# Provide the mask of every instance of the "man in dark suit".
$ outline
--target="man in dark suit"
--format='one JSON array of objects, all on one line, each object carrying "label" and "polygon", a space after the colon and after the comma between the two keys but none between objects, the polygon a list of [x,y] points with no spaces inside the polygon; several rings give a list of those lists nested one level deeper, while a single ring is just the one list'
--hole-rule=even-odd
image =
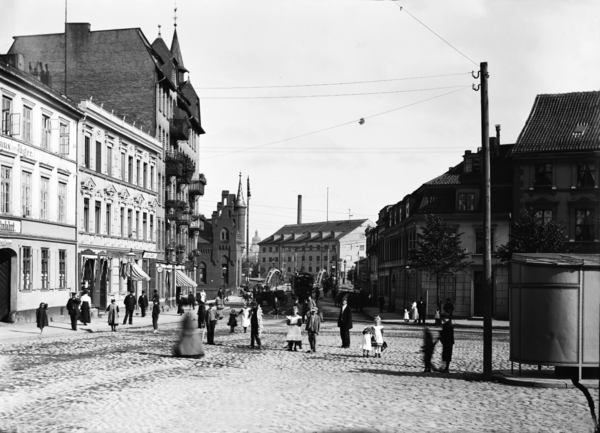
[{"label": "man in dark suit", "polygon": [[79,312],[79,308],[80,300],[76,298],[76,293],[72,291],[71,297],[68,301],[66,306],[68,313],[70,317],[72,330],[77,331],[77,323]]},{"label": "man in dark suit", "polygon": [[251,316],[250,320],[251,324],[251,347],[254,348],[255,346],[255,340],[259,349],[262,349],[259,328],[259,320],[258,315],[259,307],[257,303],[253,302],[251,305]]},{"label": "man in dark suit", "polygon": [[123,323],[125,325],[127,321],[128,316],[129,318],[129,324],[132,325],[132,318],[134,310],[136,305],[136,301],[135,297],[131,291],[125,298],[124,300],[125,310],[125,317]]},{"label": "man in dark suit", "polygon": [[145,317],[145,313],[147,308],[149,304],[148,299],[145,293],[145,291],[142,291],[142,293],[138,299],[138,304],[140,308],[141,312],[141,317]]},{"label": "man in dark suit", "polygon": [[215,329],[219,316],[216,308],[214,303],[211,303],[209,309],[206,314],[207,330],[207,344],[214,345],[214,337]]},{"label": "man in dark suit", "polygon": [[417,304],[418,316],[419,316],[418,323],[422,323],[425,324],[426,322],[426,313],[427,305],[423,298],[424,297],[421,297]]},{"label": "man in dark suit", "polygon": [[338,326],[340,329],[340,334],[342,341],[342,348],[350,348],[350,329],[352,329],[352,313],[350,308],[348,305],[346,297],[344,297],[342,301],[342,305],[340,309],[338,320]]}]

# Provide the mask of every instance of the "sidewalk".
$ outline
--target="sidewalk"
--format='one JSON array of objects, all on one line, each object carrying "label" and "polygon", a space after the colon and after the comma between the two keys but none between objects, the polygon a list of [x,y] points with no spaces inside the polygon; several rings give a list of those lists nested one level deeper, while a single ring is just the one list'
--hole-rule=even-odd
[{"label": "sidewalk", "polygon": [[[420,325],[414,324],[412,320],[407,323],[404,320],[404,315],[396,312],[392,313],[387,312],[379,313],[379,307],[364,307],[363,313],[373,319],[377,316],[381,317],[382,323],[402,325],[413,326],[418,326]],[[452,319],[455,327],[456,328],[470,328],[483,329],[483,320]],[[510,322],[492,319],[492,328],[496,330],[509,330],[509,323]],[[432,326],[434,325],[434,320],[432,316],[427,319],[427,325]]]}]

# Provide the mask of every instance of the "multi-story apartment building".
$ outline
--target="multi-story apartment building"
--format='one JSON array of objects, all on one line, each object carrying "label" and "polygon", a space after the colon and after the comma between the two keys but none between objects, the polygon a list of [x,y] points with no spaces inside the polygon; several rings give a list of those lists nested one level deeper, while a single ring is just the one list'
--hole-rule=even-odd
[{"label": "multi-story apartment building", "polygon": [[0,96],[2,107],[0,137],[0,321],[16,321],[35,320],[35,310],[43,302],[49,304],[49,315],[61,315],[71,292],[77,288],[77,237],[75,207],[77,189],[76,142],[78,122],[82,115],[75,104],[41,82],[48,82],[48,77],[39,65],[28,73],[24,72],[24,58],[18,55],[2,56],[0,67]]},{"label": "multi-story apartment building", "polygon": [[[164,151],[157,159],[158,207],[164,209],[166,221],[157,222],[158,228],[167,232],[164,248],[159,248],[156,259],[150,259],[149,270],[156,278],[161,297],[171,300],[175,299],[175,287],[190,287],[194,285],[187,277],[195,278],[193,264],[189,254],[196,248],[199,230],[197,199],[203,195],[206,182],[198,167],[199,138],[204,132],[201,123],[199,99],[188,77],[188,72],[184,65],[176,29],[169,50],[160,34],[151,45],[139,28],[92,31],[89,23],[66,23],[66,33],[24,36],[17,36],[8,53],[20,53],[36,62],[42,62],[52,76],[51,85],[59,91],[75,100],[92,100],[110,112],[161,141]],[[172,287],[166,289],[167,280]]]},{"label": "multi-story apartment building", "polygon": [[[409,308],[412,302],[424,296],[428,304],[428,314],[433,315],[438,301],[436,282],[426,274],[410,268],[409,250],[415,247],[421,227],[425,225],[425,216],[431,214],[438,215],[461,235],[462,246],[467,250],[473,263],[468,272],[445,276],[440,282],[439,301],[451,299],[455,305],[455,315],[460,317],[483,316],[483,291],[484,287],[482,201],[481,152],[466,151],[460,164],[450,168],[447,172],[426,183],[394,205],[389,205],[380,210],[376,232],[370,231],[370,252],[375,252],[377,259],[377,282],[373,297],[383,294],[389,309],[402,311]],[[507,157],[513,145],[499,145],[499,125],[497,137],[491,139],[491,197],[492,245],[505,244],[508,240],[511,212],[512,172],[512,161]],[[508,316],[508,267],[493,258],[494,317],[503,318]]]},{"label": "multi-story apartment building", "polygon": [[259,265],[263,276],[272,268],[278,268],[284,276],[290,276],[295,272],[307,272],[317,276],[320,270],[325,269],[329,275],[335,276],[340,284],[346,283],[347,272],[352,268],[354,262],[366,256],[366,240],[365,233],[366,229],[375,225],[368,219],[334,221],[286,225],[259,243]]},{"label": "multi-story apartment building", "polygon": [[[146,278],[152,272],[149,265],[149,257],[156,258],[158,239],[163,237],[159,228],[164,220],[164,212],[158,204],[158,187],[159,161],[163,151],[162,144],[158,139],[110,113],[88,100],[80,102],[79,107],[84,112],[84,120],[80,123],[79,140],[79,198],[77,207],[79,231],[79,247],[80,288],[89,290],[93,305],[105,310],[112,297],[119,301],[130,291],[138,293],[162,286],[156,284],[150,285]],[[124,265],[133,267],[134,271],[121,272]]]},{"label": "multi-story apartment building", "polygon": [[600,169],[600,91],[560,94],[546,94],[537,96],[527,121],[512,151],[514,166],[514,188],[513,199],[514,213],[517,219],[526,208],[533,208],[542,219],[554,221],[565,226],[568,241],[564,246],[566,252],[600,254],[600,191],[598,177]]}]

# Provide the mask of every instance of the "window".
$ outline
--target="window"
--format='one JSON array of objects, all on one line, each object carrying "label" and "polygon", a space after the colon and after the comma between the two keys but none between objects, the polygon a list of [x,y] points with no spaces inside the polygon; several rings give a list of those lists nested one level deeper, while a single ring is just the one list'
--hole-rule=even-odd
[{"label": "window", "polygon": [[320,268],[318,267],[316,267],[315,271],[318,272],[320,271]]},{"label": "window", "polygon": [[147,213],[143,213],[143,232],[142,237],[145,242],[147,239]]},{"label": "window", "polygon": [[309,261],[312,261],[312,256],[313,255],[309,256]]},{"label": "window", "polygon": [[91,159],[90,151],[91,153],[90,147],[91,145],[89,136],[85,136],[84,143],[84,165],[86,168],[90,168],[91,162],[90,157]]},{"label": "window", "polygon": [[137,239],[140,239],[141,235],[140,230],[141,225],[140,224],[140,212],[138,211],[136,211],[136,235]]},{"label": "window", "polygon": [[288,256],[287,261],[290,262],[291,262],[291,256]]},{"label": "window", "polygon": [[126,157],[125,153],[121,153],[121,180],[125,181],[126,177]]},{"label": "window", "polygon": [[66,288],[66,250],[59,250],[59,288],[63,289]]},{"label": "window", "polygon": [[274,261],[277,262],[278,262],[278,257],[274,257]]},{"label": "window", "polygon": [[67,185],[63,182],[59,182],[58,189],[58,222],[66,222],[66,214],[67,192]]},{"label": "window", "polygon": [[576,211],[575,241],[593,241],[595,237],[594,222],[594,215],[595,213],[593,209],[581,209]]},{"label": "window", "polygon": [[112,146],[107,146],[107,156],[106,160],[107,164],[107,174],[108,176],[112,176],[112,165],[113,161],[112,160],[113,156],[112,151]]},{"label": "window", "polygon": [[311,272],[312,272],[312,266],[309,266],[308,271]]},{"label": "window", "polygon": [[138,160],[136,160],[136,185],[141,186],[142,186],[141,179],[141,175],[142,173],[140,167],[141,162],[138,158]]},{"label": "window", "polygon": [[128,179],[129,183],[133,183],[133,157],[131,156],[129,156],[128,161],[128,168],[129,172],[128,173]]},{"label": "window", "polygon": [[410,209],[409,202],[407,202],[406,205],[406,217],[407,219],[410,215]]},{"label": "window", "polygon": [[100,141],[96,141],[96,151],[95,164],[95,168],[96,172],[101,173],[102,173],[102,144]]},{"label": "window", "polygon": [[206,282],[206,264],[202,262],[199,264],[198,271],[198,282],[205,284]]},{"label": "window", "polygon": [[60,125],[60,131],[59,129],[60,135],[59,150],[60,154],[67,155],[69,152],[69,131],[68,124],[66,123],[61,122]]},{"label": "window", "polygon": [[365,245],[360,245],[359,247],[359,251],[364,251],[365,249]]},{"label": "window", "polygon": [[49,287],[49,266],[50,254],[48,248],[41,248],[41,286],[42,290],[47,290]]},{"label": "window", "polygon": [[288,266],[287,269],[288,272],[291,272],[291,267]]},{"label": "window", "polygon": [[262,259],[263,263],[266,262],[266,258],[264,256]]},{"label": "window", "polygon": [[224,229],[221,230],[220,235],[220,240],[223,241],[228,241],[229,239],[229,235],[228,230],[224,228]]},{"label": "window", "polygon": [[552,164],[535,164],[535,171],[534,186],[552,186]]},{"label": "window", "polygon": [[142,180],[143,184],[143,188],[147,189],[148,187],[148,181],[147,177],[148,173],[147,172],[148,165],[149,164],[145,163],[143,165],[143,176]]},{"label": "window", "polygon": [[[484,254],[484,237],[483,228],[476,228],[475,231],[475,254]],[[494,251],[494,229],[491,229],[490,232],[491,240],[490,238],[491,246],[491,251]]]},{"label": "window", "polygon": [[84,212],[83,216],[84,222],[84,230],[85,232],[89,232],[89,200],[88,198],[84,198]]},{"label": "window", "polygon": [[263,247],[263,253],[267,252],[266,251],[266,247]]},{"label": "window", "polygon": [[122,206],[120,209],[120,235],[121,237],[125,237],[125,214],[124,209]]},{"label": "window", "polygon": [[3,135],[12,135],[11,120],[12,122],[12,100],[6,97],[2,97],[2,127],[1,131]]},{"label": "window", "polygon": [[21,197],[22,205],[22,217],[31,217],[31,173],[22,170],[21,182],[22,198]]},{"label": "window", "polygon": [[27,247],[23,246],[22,249],[22,274],[23,290],[31,290],[31,247]]},{"label": "window", "polygon": [[97,201],[95,203],[95,233],[100,234],[101,232],[101,202]]},{"label": "window", "polygon": [[535,217],[540,219],[544,222],[542,223],[547,223],[551,221],[553,221],[553,211],[549,209],[538,209],[540,210],[535,210]]},{"label": "window", "polygon": [[475,194],[473,193],[459,193],[458,196],[459,205],[458,208],[459,211],[474,211],[475,209]]},{"label": "window", "polygon": [[158,178],[158,191],[157,189],[158,197],[158,201],[161,206],[163,204],[162,193],[162,177],[159,173]]},{"label": "window", "polygon": [[320,262],[320,256],[316,256],[315,260],[318,262],[319,260]]},{"label": "window", "polygon": [[133,235],[132,224],[132,211],[133,210],[129,209],[127,211],[127,220],[128,236],[130,239]]},{"label": "window", "polygon": [[24,106],[23,109],[23,140],[28,143],[32,143],[32,129],[31,131],[32,126],[31,122],[32,110],[30,107]]},{"label": "window", "polygon": [[154,215],[150,215],[150,240],[153,241],[154,241]]},{"label": "window", "polygon": [[42,115],[42,134],[41,147],[44,149],[48,149],[50,148],[51,140],[51,132],[50,117],[45,115]]},{"label": "window", "polygon": [[596,168],[594,162],[586,162],[582,163],[577,163],[577,187],[596,187]]},{"label": "window", "polygon": [[154,190],[154,177],[155,179],[154,172],[154,167],[155,166],[151,165],[150,170],[150,180],[149,189]]},{"label": "window", "polygon": [[107,203],[106,206],[105,212],[106,230],[106,234],[110,236],[111,234],[111,212],[112,208],[111,204]]},{"label": "window", "polygon": [[480,166],[481,166],[480,162],[480,158],[475,158],[471,157],[469,158],[465,158],[465,173],[469,173],[478,174],[481,172]]},{"label": "window", "polygon": [[41,177],[40,182],[40,219],[48,219],[49,197],[49,178],[45,177]]},{"label": "window", "polygon": [[272,252],[272,247],[269,247],[269,252]]}]

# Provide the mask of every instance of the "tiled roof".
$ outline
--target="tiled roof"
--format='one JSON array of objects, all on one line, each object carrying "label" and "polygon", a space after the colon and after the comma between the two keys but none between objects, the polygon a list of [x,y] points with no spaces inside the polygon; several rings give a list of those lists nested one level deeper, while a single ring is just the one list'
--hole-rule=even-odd
[{"label": "tiled roof", "polygon": [[316,233],[315,240],[318,236],[321,239],[318,233],[323,232],[323,239],[327,238],[330,234],[330,232],[335,232],[342,233],[334,239],[337,239],[345,234],[354,230],[370,220],[366,219],[361,219],[359,220],[350,220],[334,221],[299,224],[288,225],[284,226],[278,230],[272,235],[260,242],[258,244],[272,243],[274,238],[277,239],[279,235],[286,234],[292,234],[301,235],[296,237],[296,239],[289,239],[284,242],[291,243],[308,240],[308,233]]},{"label": "tiled roof", "polygon": [[560,94],[545,94],[537,96],[530,114],[513,150],[513,154],[535,152],[586,150],[600,150],[600,91],[591,91]]}]

